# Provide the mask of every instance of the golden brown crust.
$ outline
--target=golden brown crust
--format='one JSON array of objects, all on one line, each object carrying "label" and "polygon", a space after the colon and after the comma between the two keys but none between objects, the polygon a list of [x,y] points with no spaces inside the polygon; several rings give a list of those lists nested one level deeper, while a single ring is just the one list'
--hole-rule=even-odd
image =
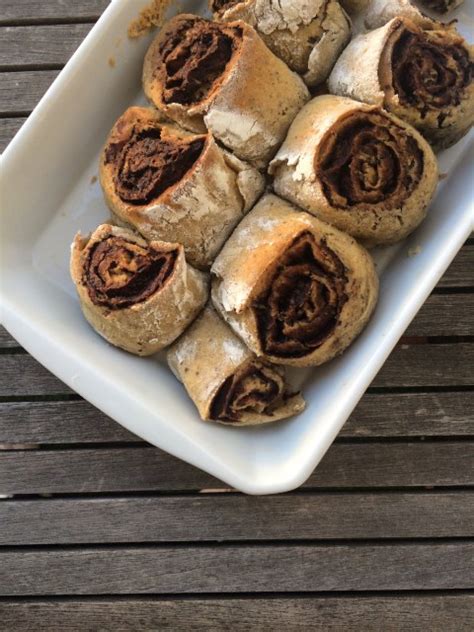
[{"label": "golden brown crust", "polygon": [[181,334],[197,315],[207,300],[208,292],[208,280],[205,274],[194,269],[186,263],[182,246],[178,244],[155,241],[148,243],[130,230],[103,223],[88,238],[78,234],[72,244],[70,270],[84,315],[95,330],[112,344],[137,355],[150,355],[167,346]]},{"label": "golden brown crust", "polygon": [[342,97],[323,95],[314,99],[303,108],[291,126],[286,139],[270,166],[270,172],[274,177],[274,189],[281,196],[369,245],[392,243],[406,237],[423,219],[438,182],[437,161],[430,147],[417,131],[399,119],[375,106],[368,105]]},{"label": "golden brown crust", "polygon": [[130,107],[116,122],[107,140],[100,159],[100,180],[108,206],[117,217],[140,232],[145,238],[180,242],[184,246],[187,258],[194,265],[203,269],[208,268],[233,228],[262,192],[264,184],[263,177],[256,169],[232,156],[218,146],[210,134],[193,135],[164,120],[158,112],[150,108]]},{"label": "golden brown crust", "polygon": [[350,38],[351,26],[350,20],[336,0],[299,0],[289,3],[275,3],[270,0],[249,0],[224,2],[210,0],[209,5],[214,14],[214,19],[223,22],[242,20],[254,28],[271,51],[287,64],[289,68],[302,76],[307,85],[314,86],[325,81],[338,56]]},{"label": "golden brown crust", "polygon": [[213,264],[212,298],[215,306],[252,351],[272,362],[297,366],[314,366],[327,361],[344,350],[360,332],[371,315],[377,299],[378,281],[370,255],[350,237],[273,195],[265,195],[238,226]]},{"label": "golden brown crust", "polygon": [[167,356],[170,367],[183,384],[198,409],[203,420],[238,426],[255,425],[279,420],[301,412],[304,407],[304,401],[299,393],[289,393],[284,370],[259,360],[240,340],[209,305],[196,321],[170,349]]},{"label": "golden brown crust", "polygon": [[381,105],[415,127],[438,149],[450,146],[467,133],[474,121],[474,48],[468,45],[452,26],[428,20],[416,24],[407,18],[397,17],[381,27],[355,38],[345,50],[334,67],[328,81],[330,91],[334,94],[351,97],[368,103]]},{"label": "golden brown crust", "polygon": [[[168,22],[151,45],[144,60],[143,83],[146,96],[165,114],[185,127],[199,133],[209,130],[215,138],[231,150],[237,156],[259,167],[265,166],[276,151],[296,113],[310,96],[302,80],[267,48],[252,27],[240,21],[223,24],[211,23],[196,16],[184,14],[177,16]],[[207,60],[199,29],[212,30],[213,43],[211,60]],[[219,51],[219,41],[226,42]],[[222,70],[222,60],[227,60]]]}]

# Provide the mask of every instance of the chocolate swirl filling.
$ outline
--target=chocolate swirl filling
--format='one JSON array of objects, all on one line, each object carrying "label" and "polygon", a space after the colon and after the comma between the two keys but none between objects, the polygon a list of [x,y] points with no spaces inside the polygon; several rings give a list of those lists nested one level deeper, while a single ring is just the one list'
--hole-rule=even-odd
[{"label": "chocolate swirl filling", "polygon": [[211,5],[211,10],[214,12],[218,12],[223,13],[227,10],[236,5],[241,3],[243,0],[212,0]]},{"label": "chocolate swirl filling", "polygon": [[316,167],[325,195],[332,205],[340,208],[349,209],[354,206],[365,204],[369,205],[382,204],[386,210],[400,207],[419,182],[423,172],[423,154],[414,138],[403,129],[381,114],[373,112],[357,112],[349,115],[340,123],[336,132],[332,130],[323,140]]},{"label": "chocolate swirl filling", "polygon": [[205,143],[205,137],[189,140],[169,137],[163,138],[162,128],[150,126],[142,127],[137,124],[133,128],[128,140],[110,144],[105,153],[105,163],[114,163],[116,172],[114,181],[117,194],[123,202],[133,205],[141,205],[150,203],[160,195],[168,188],[180,180],[194,164],[201,154]]},{"label": "chocolate swirl filling", "polygon": [[298,236],[282,257],[268,289],[253,305],[257,320],[260,339],[265,352],[277,357],[301,357],[309,354],[324,343],[336,327],[340,312],[347,299],[345,288],[347,280],[344,265],[335,253],[322,242],[318,244],[310,233],[305,231]]},{"label": "chocolate swirl filling", "polygon": [[121,237],[110,236],[95,244],[90,251],[84,269],[84,282],[87,287],[91,300],[94,304],[106,307],[111,310],[126,308],[144,301],[162,288],[172,273],[178,254],[177,250],[163,252],[128,241]]},{"label": "chocolate swirl filling", "polygon": [[214,397],[211,406],[210,413],[211,419],[223,421],[239,421],[243,413],[270,414],[282,400],[285,389],[283,378],[275,369],[259,361],[251,361],[225,380]]},{"label": "chocolate swirl filling", "polygon": [[[429,111],[434,111],[459,105],[465,88],[472,82],[474,66],[470,61],[467,49],[460,44],[450,41],[443,42],[442,33],[431,31],[423,31],[414,26],[409,28],[403,23],[392,34],[394,44],[391,50],[382,56],[380,70],[382,85],[387,85],[387,78],[383,68],[391,68],[393,90],[398,96],[401,104],[416,107],[423,119]],[[439,126],[441,126],[445,116],[440,112]]]},{"label": "chocolate swirl filling", "polygon": [[163,42],[160,47],[157,62],[157,75],[164,87],[162,96],[164,103],[177,103],[185,105],[196,103],[204,99],[212,89],[221,76],[227,64],[238,47],[242,38],[242,32],[240,28],[217,24],[200,18],[176,21],[169,29]]}]

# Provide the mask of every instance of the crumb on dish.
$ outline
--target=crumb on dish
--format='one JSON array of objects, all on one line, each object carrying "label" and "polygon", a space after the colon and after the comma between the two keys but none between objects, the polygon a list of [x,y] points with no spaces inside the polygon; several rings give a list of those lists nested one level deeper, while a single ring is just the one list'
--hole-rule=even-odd
[{"label": "crumb on dish", "polygon": [[116,64],[116,61],[114,57],[112,56],[111,55],[108,59],[108,64],[110,68],[115,68]]},{"label": "crumb on dish", "polygon": [[165,20],[165,14],[170,5],[173,0],[153,0],[147,7],[143,8],[137,18],[136,18],[129,24],[127,33],[129,38],[135,39],[140,37],[152,29],[156,27],[162,26]]},{"label": "crumb on dish", "polygon": [[418,246],[413,246],[408,249],[408,257],[413,257],[421,253],[421,246],[417,245]]},{"label": "crumb on dish", "polygon": [[93,175],[90,180],[90,184],[92,185],[96,183],[98,178],[97,177],[96,175]]}]

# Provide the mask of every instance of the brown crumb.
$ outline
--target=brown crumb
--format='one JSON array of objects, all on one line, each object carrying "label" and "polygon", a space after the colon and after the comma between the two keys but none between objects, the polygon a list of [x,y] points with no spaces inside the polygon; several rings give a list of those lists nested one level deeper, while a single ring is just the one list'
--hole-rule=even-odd
[{"label": "brown crumb", "polygon": [[421,253],[421,246],[417,245],[419,246],[410,247],[408,250],[408,257],[413,257]]},{"label": "brown crumb", "polygon": [[115,68],[116,64],[116,61],[114,57],[112,56],[111,55],[108,59],[108,63],[109,67],[114,68]]},{"label": "brown crumb", "polygon": [[96,183],[97,181],[97,176],[95,175],[93,175],[90,180],[90,184],[92,185]]},{"label": "brown crumb", "polygon": [[133,39],[140,37],[145,34],[153,28],[162,26],[165,20],[165,14],[167,10],[172,2],[172,0],[152,0],[152,2],[140,12],[139,16],[130,23],[128,27],[128,37]]},{"label": "brown crumb", "polygon": [[448,177],[448,173],[439,173],[439,177],[438,175],[439,181],[441,181],[447,178]]},{"label": "brown crumb", "polygon": [[226,493],[233,492],[236,490],[232,488],[206,488],[199,490],[198,494],[199,493],[204,493],[208,494],[215,493]]}]

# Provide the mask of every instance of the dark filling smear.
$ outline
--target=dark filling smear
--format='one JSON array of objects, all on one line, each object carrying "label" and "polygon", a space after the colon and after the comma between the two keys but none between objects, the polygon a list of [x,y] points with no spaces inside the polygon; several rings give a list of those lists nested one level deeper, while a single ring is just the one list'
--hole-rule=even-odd
[{"label": "dark filling smear", "polygon": [[162,98],[165,103],[177,103],[187,105],[198,102],[205,98],[223,72],[242,38],[242,32],[240,28],[221,25],[198,18],[180,23],[178,27],[170,30],[160,48],[157,66],[157,75],[164,87]]},{"label": "dark filling smear", "polygon": [[94,304],[106,307],[111,310],[125,308],[142,302],[161,289],[173,271],[178,251],[161,252],[151,248],[147,248],[119,237],[110,236],[94,245],[91,249],[85,266],[83,280],[88,289],[89,295]]},{"label": "dark filling smear", "polygon": [[423,155],[416,141],[403,128],[399,127],[381,114],[360,112],[350,115],[342,122],[336,132],[327,135],[321,146],[317,170],[325,195],[334,207],[347,208],[361,204],[383,204],[385,210],[400,207],[420,181],[423,171]]},{"label": "dark filling smear", "polygon": [[210,414],[211,419],[223,421],[230,421],[235,422],[240,420],[243,413],[269,414],[281,400],[283,396],[284,385],[282,377],[270,367],[260,362],[256,361],[243,367],[226,379],[214,397],[211,405]]},{"label": "dark filling smear", "polygon": [[336,327],[341,309],[347,299],[345,288],[347,281],[344,265],[338,257],[323,241],[318,244],[310,232],[303,232],[295,240],[283,256],[267,291],[253,305],[257,320],[260,339],[265,352],[277,357],[301,357],[309,354],[324,343]]},{"label": "dark filling smear", "polygon": [[459,105],[464,90],[472,81],[474,65],[470,62],[468,52],[463,46],[454,44],[444,45],[429,38],[423,33],[415,33],[405,28],[394,46],[391,59],[393,88],[400,98],[400,102],[413,106],[419,110],[424,117],[429,110],[436,110],[451,106]]},{"label": "dark filling smear", "polygon": [[134,205],[141,205],[149,203],[182,178],[198,159],[204,147],[205,138],[190,141],[176,138],[171,140],[161,138],[162,133],[160,127],[146,127],[142,129],[134,126],[130,139],[109,145],[105,154],[105,163],[114,163],[116,167],[115,184],[116,192],[123,202]]},{"label": "dark filling smear", "polygon": [[211,6],[212,12],[219,12],[223,13],[227,10],[236,5],[241,3],[243,0],[212,0]]}]

